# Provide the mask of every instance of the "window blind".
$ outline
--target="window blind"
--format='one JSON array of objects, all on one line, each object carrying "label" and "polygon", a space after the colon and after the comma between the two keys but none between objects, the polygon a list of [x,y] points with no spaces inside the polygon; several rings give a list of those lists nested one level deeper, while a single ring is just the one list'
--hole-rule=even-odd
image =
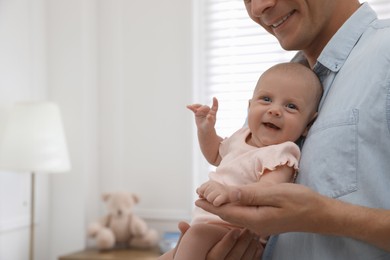
[{"label": "window blind", "polygon": [[[369,0],[367,1],[377,13],[379,18],[385,19],[386,18],[390,18],[390,1],[388,0]],[[363,2],[362,0],[361,2]]]},{"label": "window blind", "polygon": [[216,128],[218,133],[223,137],[229,136],[245,123],[247,105],[259,77],[265,70],[274,64],[291,59],[294,53],[284,51],[279,45],[276,39],[266,32],[249,18],[242,0],[202,0],[202,14],[200,35],[202,50],[200,50],[202,79],[199,85],[200,98],[197,102],[209,104],[214,96],[219,99],[219,108]]}]

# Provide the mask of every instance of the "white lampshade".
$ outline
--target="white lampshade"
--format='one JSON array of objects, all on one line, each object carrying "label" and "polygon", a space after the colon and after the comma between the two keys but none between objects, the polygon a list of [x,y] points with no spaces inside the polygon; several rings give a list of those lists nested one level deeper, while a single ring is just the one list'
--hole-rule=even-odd
[{"label": "white lampshade", "polygon": [[50,102],[24,102],[15,104],[9,116],[8,121],[5,127],[2,141],[0,144],[0,168],[4,170],[55,173],[64,172],[70,170],[70,164],[64,131],[58,106]]}]

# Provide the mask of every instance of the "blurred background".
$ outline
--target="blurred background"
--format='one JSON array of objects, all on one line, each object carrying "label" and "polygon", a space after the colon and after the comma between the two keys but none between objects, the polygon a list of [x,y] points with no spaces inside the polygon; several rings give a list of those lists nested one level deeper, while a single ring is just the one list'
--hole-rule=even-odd
[{"label": "blurred background", "polygon": [[[54,175],[38,174],[36,180],[35,260],[54,260],[59,256],[89,247],[85,226],[106,213],[99,196],[106,191],[130,191],[138,194],[141,200],[135,212],[161,233],[177,230],[176,225],[179,220],[190,220],[197,185],[207,178],[209,167],[199,153],[192,113],[184,107],[192,102],[211,103],[211,96],[217,96],[221,103],[218,130],[225,137],[244,123],[248,98],[260,73],[274,63],[289,60],[293,54],[282,51],[273,38],[267,35],[247,17],[242,0],[156,0],[144,1],[122,0],[0,0],[0,136],[2,136],[9,112],[15,102],[48,100],[57,103],[61,111],[72,168],[68,172]],[[24,260],[28,257],[30,204],[30,175],[0,170],[0,260]],[[390,15],[390,5],[387,0],[372,0],[374,7],[381,11],[382,18]]]}]

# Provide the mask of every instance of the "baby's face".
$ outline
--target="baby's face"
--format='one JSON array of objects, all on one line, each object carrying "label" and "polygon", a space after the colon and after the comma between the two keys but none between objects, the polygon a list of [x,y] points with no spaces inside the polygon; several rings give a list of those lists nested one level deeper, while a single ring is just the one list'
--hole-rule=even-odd
[{"label": "baby's face", "polygon": [[250,103],[248,118],[248,124],[251,131],[251,144],[259,147],[281,143],[287,141],[295,142],[300,137],[305,134],[309,124],[315,117],[318,100],[316,92],[317,86],[312,85],[310,80],[301,75],[284,71],[281,73],[277,71],[266,72],[260,79],[257,85]]}]

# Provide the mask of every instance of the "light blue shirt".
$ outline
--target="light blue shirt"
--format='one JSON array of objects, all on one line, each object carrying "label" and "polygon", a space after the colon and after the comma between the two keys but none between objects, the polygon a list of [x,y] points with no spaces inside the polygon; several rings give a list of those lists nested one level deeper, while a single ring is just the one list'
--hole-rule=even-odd
[{"label": "light blue shirt", "polygon": [[[326,196],[351,203],[376,208],[390,209],[390,20],[378,20],[375,13],[368,4],[363,4],[355,14],[344,24],[327,45],[319,57],[314,69],[322,81],[324,88],[324,93],[319,110],[319,115],[312,127],[304,143],[297,182],[305,185]],[[306,233],[285,233],[271,239],[262,259],[273,259],[282,260],[286,259],[313,260],[324,259],[329,260],[348,259],[390,259],[390,254],[366,243],[349,238]]]}]

